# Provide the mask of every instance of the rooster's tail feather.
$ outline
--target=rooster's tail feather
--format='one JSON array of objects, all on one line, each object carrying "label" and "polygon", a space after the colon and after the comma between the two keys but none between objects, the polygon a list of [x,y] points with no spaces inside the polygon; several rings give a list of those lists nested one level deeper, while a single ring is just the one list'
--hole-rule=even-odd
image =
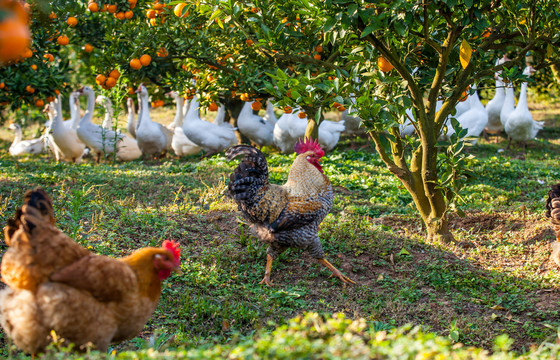
[{"label": "rooster's tail feather", "polygon": [[230,177],[230,181],[228,187],[228,196],[237,201],[244,201],[252,199],[259,189],[268,183],[268,165],[263,153],[259,150],[251,146],[243,145],[240,145],[229,148],[226,152],[227,161],[230,161],[243,153],[244,156],[237,168],[233,172]]},{"label": "rooster's tail feather", "polygon": [[546,216],[551,218],[552,222],[556,235],[558,241],[560,241],[560,183],[552,186],[548,194],[549,196],[546,203],[546,210],[547,208]]}]

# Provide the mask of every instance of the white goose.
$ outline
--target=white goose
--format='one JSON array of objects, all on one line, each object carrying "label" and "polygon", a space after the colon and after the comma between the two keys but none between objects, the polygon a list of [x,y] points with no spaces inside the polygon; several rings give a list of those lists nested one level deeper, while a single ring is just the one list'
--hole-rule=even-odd
[{"label": "white goose", "polygon": [[132,98],[127,98],[128,117],[127,120],[127,130],[131,136],[135,139],[136,137],[136,115],[135,106],[134,102]]},{"label": "white goose", "polygon": [[174,91],[170,93],[171,97],[175,99],[176,105],[176,115],[174,121],[175,126],[172,141],[172,147],[175,153],[179,156],[191,155],[199,153],[201,150],[201,148],[191,141],[185,134],[183,130],[184,116],[183,112],[184,106],[183,99],[178,93]]},{"label": "white goose", "polygon": [[[488,116],[488,123],[485,130],[489,133],[496,134],[500,133],[504,128],[500,118],[501,116],[501,112],[506,96],[504,88],[504,83],[501,77],[501,71],[499,71],[494,74],[495,79],[496,89],[494,96],[486,105],[486,109]],[[509,59],[505,57],[502,58],[497,60],[495,65],[499,65]]]},{"label": "white goose", "polygon": [[273,136],[274,144],[279,148],[282,153],[290,153],[294,151],[294,146],[298,139],[291,136],[290,130],[292,119],[295,115],[292,113],[283,113],[280,117],[275,124],[273,132]]},{"label": "white goose", "polygon": [[[520,93],[516,108],[508,117],[505,126],[505,132],[510,138],[510,144],[512,140],[523,142],[534,139],[539,131],[543,128],[544,123],[535,121],[534,120],[531,113],[528,108],[527,103],[527,82],[522,82]],[[529,76],[536,71],[529,65],[524,69],[523,74]]]},{"label": "white goose", "polygon": [[[362,119],[357,116],[353,116],[349,115],[349,109],[345,109],[341,115],[341,119],[344,120],[345,130],[346,133],[353,134],[359,133],[359,132],[364,130],[361,127],[362,123]],[[354,93],[350,96],[350,100],[354,105],[356,101]]]},{"label": "white goose", "polygon": [[273,141],[274,124],[266,121],[261,117],[253,113],[252,107],[253,102],[245,102],[237,120],[237,124],[239,131],[253,142],[260,146],[271,145]]},{"label": "white goose", "polygon": [[62,155],[62,160],[71,161],[75,163],[80,163],[84,153],[85,145],[79,138],[77,134],[77,130],[71,126],[66,126],[63,120],[62,115],[61,97],[58,95],[54,102],[49,105],[54,109],[55,115],[52,123],[50,132],[53,140]]},{"label": "white goose", "polygon": [[[141,156],[141,152],[135,140],[125,135],[116,133],[113,130],[105,129],[98,125],[92,123],[95,103],[95,95],[93,90],[87,86],[82,89],[80,93],[87,96],[87,109],[81,120],[77,130],[78,136],[92,151],[96,153],[98,162],[103,154],[110,154],[114,152],[116,147],[117,152],[116,157],[120,160],[132,160]],[[117,146],[114,145],[117,140]]]},{"label": "white goose", "polygon": [[267,99],[265,114],[263,118],[266,122],[270,123],[274,126],[278,120],[274,111],[274,107],[271,100]]},{"label": "white goose", "polygon": [[148,92],[145,86],[141,84],[137,91],[141,99],[140,110],[138,117],[136,133],[136,139],[143,154],[150,155],[159,155],[168,150],[171,149],[171,145],[173,134],[168,128],[161,124],[151,120],[149,112],[149,107]]},{"label": "white goose", "polygon": [[[462,128],[467,130],[466,137],[478,137],[482,132],[486,126],[488,122],[488,115],[483,105],[480,100],[476,91],[476,86],[477,85],[473,84],[474,93],[468,97],[465,102],[469,101],[469,109],[461,114],[456,118],[461,125]],[[476,143],[475,139],[472,143]]]},{"label": "white goose", "polygon": [[504,129],[510,115],[515,109],[515,97],[513,84],[511,81],[505,85],[505,92],[504,101],[502,107],[500,111],[500,121]]},{"label": "white goose", "polygon": [[9,149],[9,153],[13,156],[22,156],[26,155],[39,154],[44,151],[45,146],[44,135],[39,138],[27,140],[22,140],[22,132],[21,128],[19,124],[11,123],[8,128],[15,131],[15,136],[13,141]]},{"label": "white goose", "polygon": [[235,137],[233,129],[222,126],[202,120],[199,115],[199,106],[197,96],[194,96],[190,103],[188,111],[183,124],[183,130],[186,136],[193,142],[210,154],[222,151],[229,147],[232,142],[232,137]]}]

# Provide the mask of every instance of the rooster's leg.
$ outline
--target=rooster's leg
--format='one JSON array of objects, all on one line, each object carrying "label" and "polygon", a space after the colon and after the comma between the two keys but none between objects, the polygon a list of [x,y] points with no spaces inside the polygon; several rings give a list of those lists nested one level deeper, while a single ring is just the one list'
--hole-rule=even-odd
[{"label": "rooster's leg", "polygon": [[273,258],[272,257],[270,254],[267,254],[267,261],[266,266],[265,275],[263,279],[260,283],[261,284],[265,284],[269,286],[273,286],[271,279],[270,281],[270,276]]},{"label": "rooster's leg", "polygon": [[343,283],[348,284],[355,284],[355,282],[343,274],[324,258],[320,259],[318,259],[319,262],[325,266],[331,271],[333,275],[340,279]]}]

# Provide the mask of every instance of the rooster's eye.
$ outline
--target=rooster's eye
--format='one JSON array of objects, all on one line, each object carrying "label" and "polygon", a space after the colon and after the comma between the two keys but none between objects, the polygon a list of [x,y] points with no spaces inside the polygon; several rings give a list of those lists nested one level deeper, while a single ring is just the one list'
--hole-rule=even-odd
[{"label": "rooster's eye", "polygon": [[312,158],[309,156],[307,156],[306,159],[309,160]]}]

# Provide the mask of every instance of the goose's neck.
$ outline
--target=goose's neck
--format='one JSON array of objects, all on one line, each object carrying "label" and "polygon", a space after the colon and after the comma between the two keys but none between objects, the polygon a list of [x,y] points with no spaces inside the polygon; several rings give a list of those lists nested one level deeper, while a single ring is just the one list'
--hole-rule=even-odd
[{"label": "goose's neck", "polygon": [[220,125],[224,123],[225,115],[225,107],[224,105],[220,105],[219,109],[218,109],[214,123]]},{"label": "goose's neck", "polygon": [[527,82],[523,82],[520,89],[519,99],[518,100],[517,107],[522,106],[527,106]]},{"label": "goose's neck", "polygon": [[178,96],[175,98],[176,106],[176,113],[174,121],[175,126],[181,127],[183,122],[183,116],[184,118],[183,110],[182,97]]},{"label": "goose's neck", "polygon": [[102,126],[102,127],[107,129],[112,128],[113,124],[113,112],[109,105],[107,104],[105,104],[105,113],[104,120]]},{"label": "goose's neck", "polygon": [[136,125],[136,130],[140,126],[143,112],[143,105],[142,97],[140,93],[137,94],[137,95],[139,107],[138,112],[137,120]]},{"label": "goose's neck", "polygon": [[195,116],[195,114],[198,114],[199,108],[198,110],[199,106],[197,96],[194,96],[189,105],[189,109],[186,116],[185,117],[185,121],[190,121],[194,120]]},{"label": "goose's neck", "polygon": [[71,107],[70,105],[71,114],[72,128],[76,128],[80,120],[80,104],[79,99],[75,94],[73,100],[72,98],[72,94],[70,95],[71,103],[70,101]]},{"label": "goose's neck", "polygon": [[141,127],[141,123],[145,124],[144,117],[149,117],[149,105],[148,96],[147,94],[141,96],[141,110],[138,118],[138,122],[137,127]]},{"label": "goose's neck", "polygon": [[95,94],[92,92],[88,92],[87,95],[87,106],[86,111],[83,118],[82,118],[80,122],[91,122],[91,121],[93,117],[95,102]]},{"label": "goose's neck", "polygon": [[20,127],[18,126],[16,126],[15,129],[15,134],[14,139],[12,145],[15,145],[21,142],[22,140],[22,131]]},{"label": "goose's neck", "polygon": [[71,117],[72,122],[74,122],[76,118],[77,116],[78,118],[76,106],[76,95],[73,93],[72,92],[69,96],[70,117]]},{"label": "goose's neck", "polygon": [[56,109],[55,113],[54,122],[54,126],[52,127],[57,127],[63,125],[62,111],[61,100],[60,95],[55,103],[55,109]]}]

